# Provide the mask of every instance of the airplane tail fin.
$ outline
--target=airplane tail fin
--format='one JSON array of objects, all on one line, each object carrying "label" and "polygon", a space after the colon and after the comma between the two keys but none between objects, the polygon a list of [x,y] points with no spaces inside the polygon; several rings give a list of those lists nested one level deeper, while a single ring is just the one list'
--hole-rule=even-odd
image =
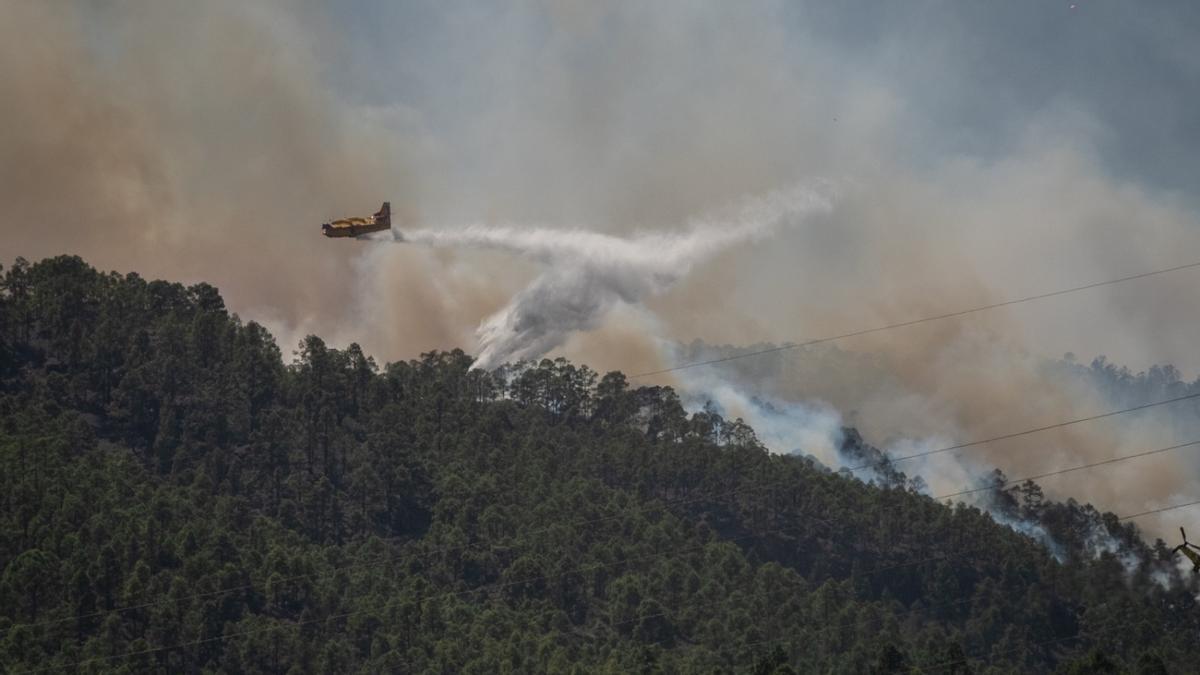
[{"label": "airplane tail fin", "polygon": [[376,223],[381,223],[390,226],[390,202],[384,201],[381,208],[374,216]]}]

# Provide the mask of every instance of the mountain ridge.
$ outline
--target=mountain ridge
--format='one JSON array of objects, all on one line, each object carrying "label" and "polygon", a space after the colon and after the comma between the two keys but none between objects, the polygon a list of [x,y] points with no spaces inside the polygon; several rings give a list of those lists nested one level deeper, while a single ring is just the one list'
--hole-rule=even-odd
[{"label": "mountain ridge", "polygon": [[[0,565],[0,662],[8,669],[58,668],[259,672],[695,672],[905,672],[940,669],[956,672],[1183,672],[1196,655],[1196,581],[1178,574],[1163,543],[1145,544],[1134,526],[1084,504],[1050,502],[1032,482],[994,493],[1000,510],[1044,528],[1062,549],[1058,555],[971,505],[945,505],[918,492],[899,471],[868,484],[805,458],[768,453],[749,426],[707,410],[688,414],[670,387],[633,387],[621,372],[601,374],[558,358],[481,373],[460,350],[379,366],[355,344],[340,351],[309,335],[288,365],[267,330],[230,314],[216,289],[97,272],[77,257],[62,256],[5,269],[0,299],[0,452],[4,465]],[[842,451],[862,458],[882,455],[849,428]],[[1098,531],[1120,546],[1096,553],[1087,540]]]}]

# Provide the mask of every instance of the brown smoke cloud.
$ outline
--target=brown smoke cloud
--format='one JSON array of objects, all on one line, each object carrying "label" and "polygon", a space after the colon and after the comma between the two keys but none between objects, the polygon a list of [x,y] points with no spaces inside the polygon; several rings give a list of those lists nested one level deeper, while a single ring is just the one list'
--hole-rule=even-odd
[{"label": "brown smoke cloud", "polygon": [[[436,227],[479,221],[582,227],[617,234],[678,227],[690,217],[817,176],[843,184],[833,212],[767,240],[723,253],[641,311],[616,311],[599,331],[573,337],[560,352],[597,367],[639,372],[666,366],[659,341],[702,339],[715,343],[804,340],[1200,259],[1197,215],[1182,199],[1112,173],[1096,154],[1107,128],[1068,99],[1017,117],[1010,142],[977,154],[917,149],[933,104],[897,81],[894,63],[916,57],[930,83],[946,77],[956,44],[923,35],[920,50],[898,37],[852,59],[776,5],[537,3],[463,8],[433,22],[428,42],[383,41],[365,46],[377,83],[402,70],[423,85],[352,97],[339,84],[359,77],[347,55],[364,41],[329,11],[291,3],[217,3],[5,3],[0,9],[0,79],[6,87],[0,130],[0,259],[78,253],[99,267],[219,286],[232,309],[273,329],[285,353],[307,332],[340,344],[357,341],[383,361],[439,348],[475,348],[474,329],[536,275],[536,268],[505,255],[324,240],[316,225],[332,217],[370,212],[388,198],[399,222]],[[743,386],[801,400],[827,400],[878,444],[901,438],[940,438],[952,443],[1109,409],[1106,399],[1048,373],[1042,360],[1069,351],[1142,368],[1171,361],[1190,375],[1200,367],[1186,322],[1200,310],[1195,272],[1184,273],[847,341],[840,356],[745,362]],[[1166,425],[1115,420],[973,451],[975,456],[1015,477],[1176,442]],[[1128,514],[1200,492],[1195,462],[1173,455],[1047,480],[1046,488]],[[1184,511],[1145,526],[1167,534]]]},{"label": "brown smoke cloud", "polygon": [[[218,2],[202,6],[186,3],[129,3],[93,8],[57,3],[7,3],[0,33],[0,77],[10,89],[0,145],[2,179],[0,242],[7,258],[79,253],[101,269],[135,270],[146,276],[217,283],[232,308],[275,329],[286,352],[306,332],[319,332],[343,342],[356,338],[352,300],[360,289],[356,262],[361,246],[327,246],[317,234],[320,220],[370,207],[383,196],[406,208],[414,207],[417,180],[409,163],[421,155],[416,137],[386,131],[396,116],[385,111],[347,110],[319,79],[323,31],[285,12],[287,7]],[[429,349],[453,341],[455,334],[438,321],[415,321],[403,336]],[[388,280],[409,285],[405,300],[415,308],[438,305],[434,288],[394,278]],[[419,269],[424,260],[398,269]]]},{"label": "brown smoke cloud", "polygon": [[[894,176],[869,181],[870,192],[845,194],[825,235],[848,239],[846,255],[831,254],[838,246],[776,247],[745,262],[760,273],[721,274],[758,280],[763,290],[754,297],[739,294],[729,305],[772,319],[766,335],[777,341],[824,337],[1155,269],[1195,259],[1195,217],[1169,200],[1105,176],[1069,139],[1023,147],[1003,162],[987,165],[957,165],[920,180]],[[1182,273],[839,342],[839,351],[819,348],[732,364],[723,370],[744,388],[793,401],[828,401],[878,446],[910,442],[901,455],[1106,412],[1125,406],[1046,366],[1046,360],[1066,353],[1107,354],[1137,370],[1162,361],[1195,367],[1195,353],[1187,343],[1188,316],[1196,313],[1195,274]],[[963,490],[963,461],[977,472],[998,466],[1012,479],[1194,440],[1171,420],[1188,409],[1176,406],[1138,417],[1119,417],[992,444],[901,466],[926,477],[935,495]],[[1048,493],[1057,498],[1075,497],[1125,515],[1192,499],[1200,490],[1200,465],[1195,448],[1042,480]],[[1138,521],[1149,533],[1169,537],[1187,512],[1172,512]],[[712,322],[711,341],[746,344],[752,337],[729,323]],[[690,328],[695,315],[681,319]]]}]

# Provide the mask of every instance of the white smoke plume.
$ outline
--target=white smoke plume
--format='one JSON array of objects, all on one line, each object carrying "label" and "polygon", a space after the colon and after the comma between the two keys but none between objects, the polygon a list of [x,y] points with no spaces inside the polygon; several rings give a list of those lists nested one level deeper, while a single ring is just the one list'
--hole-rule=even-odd
[{"label": "white smoke plume", "polygon": [[[776,232],[771,246],[741,246],[692,268],[685,283],[639,278],[611,290],[589,297],[613,309],[597,330],[576,332],[559,351],[594,368],[641,372],[704,358],[700,353],[662,362],[654,339],[740,345],[800,341],[1192,261],[1198,257],[1196,170],[1194,97],[1196,16],[1148,3],[1095,3],[1087,17],[1033,3],[558,3],[392,3],[368,1],[355,13],[284,1],[173,3],[136,1],[115,3],[0,3],[0,80],[6,84],[0,151],[0,261],[77,252],[99,268],[219,286],[231,310],[270,326],[286,355],[309,332],[340,346],[356,342],[382,362],[469,344],[482,317],[494,316],[494,359],[502,339],[569,280],[591,289],[606,268],[575,272],[562,252],[533,270],[489,254],[326,241],[315,224],[392,199],[398,222],[588,223],[589,229],[625,236],[813,175],[853,175],[859,188],[844,190],[820,228]],[[822,400],[878,448],[951,444],[1144,402],[1116,400],[1041,361],[1071,351],[1133,368],[1172,362],[1192,379],[1200,368],[1193,322],[1200,308],[1194,271],[845,341],[839,351],[810,349],[730,362],[725,378],[768,408],[737,414],[806,411]],[[1135,419],[1120,417],[970,450],[979,465],[1020,477],[1194,439],[1164,408]],[[1200,492],[1199,455],[1179,451],[1046,480],[1047,493],[1127,515],[1186,501]],[[785,419],[763,414],[753,425],[778,448],[826,455],[829,445],[793,437]],[[969,487],[950,457],[934,455],[923,474],[934,490]],[[1136,522],[1172,542],[1196,512],[1174,509]],[[1114,42],[1129,46],[1122,68],[1104,68]],[[1047,29],[1056,40],[1026,40]],[[675,373],[648,382],[674,384]]]},{"label": "white smoke plume", "polygon": [[595,329],[614,306],[621,302],[633,306],[672,287],[694,267],[738,243],[760,239],[781,227],[799,224],[805,216],[832,208],[827,188],[798,187],[747,200],[728,215],[693,219],[684,231],[643,233],[627,238],[587,231],[476,225],[449,231],[424,229],[407,232],[394,231],[393,241],[442,247],[503,250],[534,260],[544,269],[497,312],[483,320],[478,329],[479,353],[473,368],[490,369],[507,362],[537,358],[562,345],[573,332]]},{"label": "white smoke plume", "polygon": [[[859,455],[844,450],[849,422],[836,407],[816,396],[796,401],[761,391],[747,390],[727,368],[684,369],[676,374],[682,402],[690,414],[710,409],[729,419],[738,418],[753,428],[760,442],[771,452],[808,456],[829,469],[855,479],[887,485],[897,478],[874,468],[872,462],[891,457],[894,461],[889,467],[906,475],[905,486],[934,499],[965,503],[989,513],[993,520],[1041,544],[1060,562],[1067,560],[1067,550],[1042,523],[1009,509],[992,488],[994,466],[966,452],[944,453],[940,450],[961,442],[961,435],[936,434],[913,437],[895,437],[878,446],[879,455]],[[1098,519],[1087,523],[1081,552],[1091,560],[1107,554],[1115,556],[1130,576],[1139,570],[1140,558],[1110,534]],[[687,361],[677,346],[666,345],[671,361]],[[1153,577],[1165,587],[1169,585],[1169,576],[1163,573]],[[1021,481],[1019,476],[1009,476],[1007,485],[1014,486]]]}]

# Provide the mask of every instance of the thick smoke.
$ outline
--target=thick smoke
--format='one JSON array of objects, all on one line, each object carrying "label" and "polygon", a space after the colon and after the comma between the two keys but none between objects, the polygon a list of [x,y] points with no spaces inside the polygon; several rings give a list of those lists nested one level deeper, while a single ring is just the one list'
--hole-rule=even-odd
[{"label": "thick smoke", "polygon": [[[329,218],[366,213],[390,198],[397,223],[585,223],[600,236],[644,232],[813,175],[853,176],[820,228],[778,228],[768,246],[732,246],[676,283],[642,282],[581,303],[582,327],[555,350],[600,370],[649,371],[678,362],[659,341],[741,345],[798,341],[1199,260],[1195,97],[1197,12],[1185,3],[1088,3],[1084,12],[1035,0],[994,3],[695,3],[390,3],[367,0],[351,11],[292,2],[134,2],[117,3],[0,2],[0,80],[6,84],[0,129],[0,259],[78,253],[102,268],[218,285],[233,310],[270,326],[286,353],[309,331],[340,345],[356,340],[380,360],[410,358],[430,349],[475,348],[481,318],[494,317],[496,341],[532,326],[516,296],[539,286],[553,292],[554,265],[491,251],[324,240],[316,226]],[[748,359],[717,373],[728,385],[730,409],[758,401],[805,419],[836,414],[881,448],[953,443],[1109,410],[1118,402],[1088,381],[1045,363],[1068,351],[1141,369],[1172,362],[1191,380],[1200,366],[1191,318],[1200,313],[1195,272],[1185,272],[957,320],[882,333],[779,358]],[[934,489],[960,489],[963,461],[1021,476],[1189,440],[1164,410],[974,449],[960,459],[940,454],[922,469]],[[1180,452],[1046,480],[1046,492],[1129,514],[1182,501],[1200,492],[1196,453]],[[789,437],[788,416],[761,416],[758,424],[785,449],[822,454],[820,442]],[[1173,540],[1195,511],[1175,511],[1137,522]],[[682,373],[653,380],[687,386]]]},{"label": "thick smoke", "polygon": [[[812,454],[834,469],[863,464],[860,459],[839,455],[842,425],[858,427],[870,442],[894,457],[908,457],[994,436],[1163,400],[1200,390],[1200,383],[1180,382],[1169,369],[1155,369],[1139,377],[1099,361],[1088,367],[1069,361],[1037,358],[959,336],[942,343],[941,348],[957,355],[962,384],[915,377],[889,355],[849,351],[827,345],[769,354],[675,373],[680,385],[693,393],[690,407],[697,410],[710,399],[724,411],[749,421],[773,451]],[[894,468],[921,478],[926,495],[951,495],[995,513],[996,518],[1032,534],[1037,529],[995,510],[989,492],[957,493],[980,486],[994,468],[1001,468],[1011,481],[1078,465],[1200,440],[1200,408],[1193,400],[1024,436],[900,461]],[[1191,447],[1038,480],[1050,497],[1061,499],[1074,498],[1125,515],[1188,501],[1200,490],[1196,448]],[[693,344],[674,350],[671,360],[681,362],[727,357],[744,350]],[[1186,514],[1166,512],[1157,518],[1139,519],[1139,526],[1172,540]],[[865,481],[877,477],[867,470],[854,473]]]},{"label": "thick smoke", "polygon": [[647,233],[625,238],[579,230],[474,226],[459,230],[443,231],[434,230],[396,231],[392,235],[397,242],[417,243],[438,247],[496,249],[527,257],[545,268],[502,309],[483,321],[478,330],[479,353],[473,367],[489,369],[506,362],[533,359],[563,345],[572,332],[594,330],[617,303],[635,305],[672,287],[693,268],[739,242],[765,237],[781,226],[795,224],[811,212],[829,209],[828,198],[808,188],[798,188],[788,191],[779,191],[745,202],[730,219],[709,218],[692,221],[688,229],[674,233]]},{"label": "thick smoke", "polygon": [[[219,286],[233,310],[272,327],[286,355],[308,331],[343,344],[362,335],[344,310],[356,287],[355,251],[321,245],[318,223],[375,203],[382,194],[408,209],[419,182],[412,169],[422,155],[420,135],[400,115],[345,102],[322,80],[322,69],[335,54],[320,12],[281,2],[215,2],[0,3],[0,80],[5,83],[5,104],[0,122],[0,261],[74,253],[101,268],[187,282],[207,281]],[[419,342],[450,341],[454,334],[433,329],[419,335]],[[429,288],[416,287],[408,293],[414,303],[431,295]]]}]

